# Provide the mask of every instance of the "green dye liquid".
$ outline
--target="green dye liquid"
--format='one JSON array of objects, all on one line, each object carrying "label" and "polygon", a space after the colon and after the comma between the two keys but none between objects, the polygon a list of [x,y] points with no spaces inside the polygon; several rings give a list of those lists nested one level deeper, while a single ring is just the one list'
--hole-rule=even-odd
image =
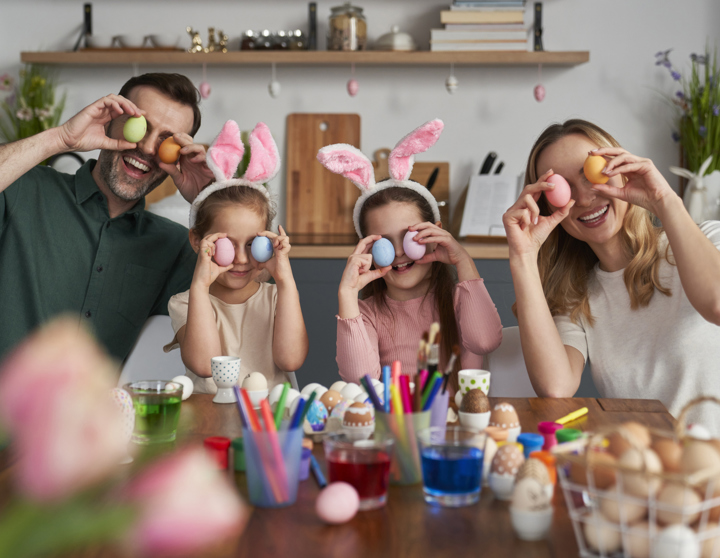
[{"label": "green dye liquid", "polygon": [[133,442],[140,444],[148,444],[174,441],[176,437],[176,432],[181,406],[181,397],[170,397],[159,395],[141,395],[134,401],[135,411],[135,426],[133,436]]}]

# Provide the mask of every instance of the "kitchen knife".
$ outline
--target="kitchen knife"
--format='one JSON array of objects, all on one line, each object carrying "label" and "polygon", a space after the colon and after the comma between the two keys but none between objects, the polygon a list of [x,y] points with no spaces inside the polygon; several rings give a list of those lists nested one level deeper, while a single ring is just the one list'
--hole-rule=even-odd
[{"label": "kitchen knife", "polygon": [[496,168],[494,174],[500,174],[504,166],[504,162],[501,161]]},{"label": "kitchen knife", "polygon": [[437,179],[439,172],[439,167],[435,167],[430,176],[427,182],[426,186],[428,191],[430,191],[434,185]]},{"label": "kitchen knife", "polygon": [[494,152],[489,152],[484,161],[481,167],[479,174],[483,175],[484,174],[489,174],[492,167],[498,155]]}]

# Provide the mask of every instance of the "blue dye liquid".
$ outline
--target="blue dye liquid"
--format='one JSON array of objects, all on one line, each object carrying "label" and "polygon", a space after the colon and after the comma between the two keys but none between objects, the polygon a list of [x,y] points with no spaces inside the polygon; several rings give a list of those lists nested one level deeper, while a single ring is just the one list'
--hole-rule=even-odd
[{"label": "blue dye liquid", "polygon": [[431,446],[422,449],[421,455],[424,485],[426,492],[438,496],[479,492],[482,478],[483,451],[477,448],[445,446]]}]

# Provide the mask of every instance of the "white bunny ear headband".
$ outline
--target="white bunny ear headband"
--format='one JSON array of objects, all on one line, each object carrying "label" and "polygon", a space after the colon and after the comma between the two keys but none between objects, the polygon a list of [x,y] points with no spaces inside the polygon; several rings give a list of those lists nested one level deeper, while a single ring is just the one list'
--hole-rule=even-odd
[{"label": "white bunny ear headband", "polygon": [[190,228],[194,227],[198,210],[203,201],[214,192],[232,186],[246,186],[259,190],[270,200],[270,195],[267,189],[263,184],[271,179],[278,173],[280,166],[280,159],[276,143],[273,139],[267,126],[263,122],[258,123],[249,136],[250,154],[250,161],[243,177],[239,178],[234,177],[244,153],[244,146],[242,142],[239,128],[236,122],[232,120],[228,120],[208,150],[206,159],[208,166],[216,178],[216,182],[209,185],[201,191],[191,205],[189,221]]},{"label": "white bunny ear headband", "polygon": [[435,119],[422,125],[400,140],[389,155],[388,164],[391,178],[376,184],[372,162],[358,149],[348,144],[333,144],[319,150],[317,158],[324,167],[351,180],[362,192],[354,207],[353,220],[358,237],[362,237],[359,221],[361,208],[367,199],[379,191],[392,187],[408,188],[420,194],[431,205],[435,222],[441,220],[437,202],[427,188],[416,182],[409,180],[414,162],[414,154],[424,152],[435,144],[445,126],[441,120]]}]

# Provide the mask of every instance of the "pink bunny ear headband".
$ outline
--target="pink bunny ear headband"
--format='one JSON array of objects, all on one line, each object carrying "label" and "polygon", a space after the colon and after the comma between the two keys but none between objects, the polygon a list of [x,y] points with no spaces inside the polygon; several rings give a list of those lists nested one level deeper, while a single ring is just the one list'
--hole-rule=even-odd
[{"label": "pink bunny ear headband", "polygon": [[267,126],[263,122],[258,123],[249,136],[249,141],[251,153],[248,167],[243,177],[239,178],[233,178],[244,155],[244,146],[242,142],[239,128],[236,122],[232,120],[228,120],[208,150],[207,155],[207,163],[216,178],[216,182],[212,183],[201,191],[191,205],[189,221],[190,228],[194,227],[198,210],[200,206],[208,196],[217,191],[232,186],[246,186],[259,190],[270,200],[270,195],[263,183],[268,181],[276,175],[280,167],[280,159],[277,147]]},{"label": "pink bunny ear headband", "polygon": [[414,154],[424,152],[435,144],[445,126],[441,120],[435,119],[422,125],[400,140],[389,155],[388,164],[391,178],[376,184],[372,162],[356,148],[347,144],[333,144],[319,150],[317,158],[324,167],[351,180],[362,192],[354,207],[353,220],[358,237],[362,237],[359,220],[361,208],[367,199],[381,190],[393,187],[400,187],[412,189],[426,199],[432,209],[435,222],[441,220],[437,202],[427,188],[416,182],[409,180],[414,162]]}]

